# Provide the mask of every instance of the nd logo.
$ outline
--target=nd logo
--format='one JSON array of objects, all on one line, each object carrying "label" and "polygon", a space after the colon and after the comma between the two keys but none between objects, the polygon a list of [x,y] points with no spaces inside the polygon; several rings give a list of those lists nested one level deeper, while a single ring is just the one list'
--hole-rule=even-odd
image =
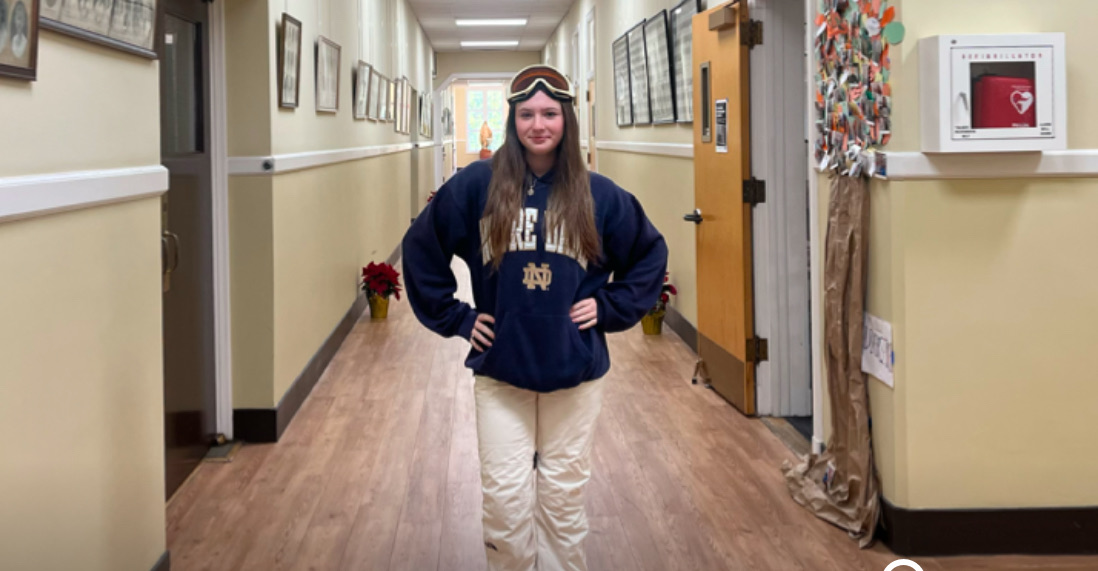
[{"label": "nd logo", "polygon": [[552,281],[552,272],[548,263],[542,263],[540,268],[533,263],[529,263],[524,269],[524,278],[523,282],[530,291],[540,287],[542,291],[547,291]]},{"label": "nd logo", "polygon": [[899,559],[889,564],[883,571],[893,571],[901,567],[907,567],[916,571],[923,571],[920,565],[919,565],[913,561],[906,559]]}]

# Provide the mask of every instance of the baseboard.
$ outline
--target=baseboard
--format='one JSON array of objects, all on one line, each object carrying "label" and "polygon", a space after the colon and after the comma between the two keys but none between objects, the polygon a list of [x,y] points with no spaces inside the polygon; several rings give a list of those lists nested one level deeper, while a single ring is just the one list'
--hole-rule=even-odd
[{"label": "baseboard", "polygon": [[165,551],[157,562],[152,568],[151,571],[170,571],[171,566],[170,561],[170,551]]},{"label": "baseboard", "polygon": [[1098,554],[1098,507],[1017,509],[957,510],[911,510],[895,506],[882,497],[882,516],[877,535],[896,555],[912,556],[997,555],[1007,554],[1028,555],[1067,555]]},{"label": "baseboard", "polygon": [[664,321],[672,331],[676,333],[691,349],[696,354],[698,350],[698,341],[696,328],[680,313],[674,307],[668,306],[665,314]]},{"label": "baseboard", "polygon": [[310,361],[275,408],[267,409],[237,409],[233,410],[234,439],[254,443],[270,443],[278,441],[320,378],[322,374],[359,318],[368,306],[365,296],[360,294],[342,319]]}]

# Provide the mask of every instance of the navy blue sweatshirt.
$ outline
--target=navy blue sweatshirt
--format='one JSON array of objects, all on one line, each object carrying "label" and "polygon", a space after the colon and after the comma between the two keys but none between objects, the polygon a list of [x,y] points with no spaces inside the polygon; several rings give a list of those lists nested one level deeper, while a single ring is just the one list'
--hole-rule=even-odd
[{"label": "navy blue sweatshirt", "polygon": [[[478,311],[494,316],[494,342],[484,353],[472,348],[465,363],[475,373],[540,393],[573,387],[606,374],[611,366],[604,334],[626,330],[635,325],[658,300],[666,269],[668,251],[663,238],[646,217],[637,199],[605,177],[592,173],[590,179],[597,228],[603,248],[602,260],[590,262],[563,247],[560,231],[546,235],[546,211],[553,173],[535,179],[533,196],[522,190],[525,203],[509,248],[498,270],[493,268],[480,232],[492,172],[490,160],[481,160],[465,168],[443,185],[403,238],[402,253],[407,296],[418,319],[431,330],[445,337],[458,335],[469,340]],[[470,267],[475,308],[454,298],[457,282],[449,266],[455,254]],[[568,314],[575,303],[592,296],[598,304],[598,324],[582,332]]]}]

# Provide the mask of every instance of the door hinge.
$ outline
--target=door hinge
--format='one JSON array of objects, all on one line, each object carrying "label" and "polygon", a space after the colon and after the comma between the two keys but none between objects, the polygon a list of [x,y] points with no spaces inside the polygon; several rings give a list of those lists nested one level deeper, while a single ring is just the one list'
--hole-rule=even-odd
[{"label": "door hinge", "polygon": [[763,44],[763,25],[761,21],[755,20],[749,20],[743,24],[741,36],[741,43],[751,48]]},{"label": "door hinge", "polygon": [[755,363],[768,361],[768,340],[764,338],[755,337],[747,340],[747,363]]},{"label": "door hinge", "polygon": [[765,181],[753,177],[743,181],[743,202],[752,206],[764,203],[766,198],[765,185]]}]

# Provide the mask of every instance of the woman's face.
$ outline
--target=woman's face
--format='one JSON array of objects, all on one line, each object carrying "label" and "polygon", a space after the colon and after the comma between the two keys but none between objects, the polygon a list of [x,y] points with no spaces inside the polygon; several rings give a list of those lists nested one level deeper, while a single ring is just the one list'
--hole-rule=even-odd
[{"label": "woman's face", "polygon": [[538,91],[533,96],[517,105],[515,112],[515,122],[516,130],[522,144],[528,152],[537,155],[547,154],[555,151],[561,140],[564,133],[564,121],[561,103],[551,98],[542,91]]}]

